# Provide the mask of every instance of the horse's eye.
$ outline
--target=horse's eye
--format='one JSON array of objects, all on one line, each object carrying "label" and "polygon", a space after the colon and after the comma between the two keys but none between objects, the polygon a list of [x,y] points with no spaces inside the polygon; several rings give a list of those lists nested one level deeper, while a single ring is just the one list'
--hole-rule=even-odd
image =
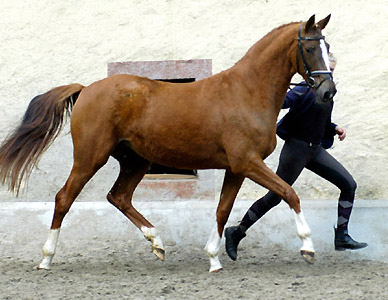
[{"label": "horse's eye", "polygon": [[311,54],[312,53],[314,52],[315,48],[313,47],[308,47],[307,49],[306,47],[306,52]]}]

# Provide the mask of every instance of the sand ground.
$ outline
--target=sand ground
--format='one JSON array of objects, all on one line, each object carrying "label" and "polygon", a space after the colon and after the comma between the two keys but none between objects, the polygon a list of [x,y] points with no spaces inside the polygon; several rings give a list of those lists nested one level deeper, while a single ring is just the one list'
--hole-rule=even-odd
[{"label": "sand ground", "polygon": [[342,252],[328,251],[318,255],[315,265],[309,265],[302,260],[297,251],[284,250],[279,246],[268,247],[256,246],[241,246],[237,262],[229,260],[222,247],[220,256],[225,270],[214,274],[208,273],[208,260],[201,246],[182,247],[175,245],[166,246],[166,261],[160,262],[151,254],[149,245],[143,241],[135,243],[124,240],[105,240],[95,237],[89,240],[68,242],[60,240],[51,271],[39,271],[35,268],[40,260],[40,246],[38,242],[24,245],[3,247],[0,259],[0,299],[388,299],[387,276],[388,264],[360,259],[349,251]]}]

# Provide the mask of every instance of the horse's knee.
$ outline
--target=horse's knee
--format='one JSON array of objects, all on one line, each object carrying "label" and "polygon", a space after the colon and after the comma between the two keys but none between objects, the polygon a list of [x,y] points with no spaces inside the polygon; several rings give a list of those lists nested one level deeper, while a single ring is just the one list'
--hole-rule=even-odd
[{"label": "horse's knee", "polygon": [[292,209],[297,213],[299,214],[301,210],[300,207],[300,202],[299,198],[296,193],[292,187],[290,187],[286,190],[284,200],[287,202],[291,209]]}]

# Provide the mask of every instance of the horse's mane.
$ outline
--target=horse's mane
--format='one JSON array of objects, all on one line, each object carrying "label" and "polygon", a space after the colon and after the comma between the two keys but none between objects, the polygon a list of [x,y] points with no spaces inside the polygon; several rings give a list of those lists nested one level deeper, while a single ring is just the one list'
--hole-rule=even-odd
[{"label": "horse's mane", "polygon": [[298,22],[294,22],[288,23],[281,25],[276,28],[275,28],[266,34],[263,38],[259,40],[259,42],[265,39],[266,39],[271,36],[276,32],[282,30],[286,27],[288,27],[296,24],[300,24],[302,21]]},{"label": "horse's mane", "polygon": [[277,27],[272,30],[265,35],[248,50],[247,53],[243,58],[248,55],[254,51],[258,48],[266,47],[270,41],[272,41],[273,35],[280,31],[282,31],[286,28],[301,23],[301,21],[299,22],[293,22],[284,24]]}]

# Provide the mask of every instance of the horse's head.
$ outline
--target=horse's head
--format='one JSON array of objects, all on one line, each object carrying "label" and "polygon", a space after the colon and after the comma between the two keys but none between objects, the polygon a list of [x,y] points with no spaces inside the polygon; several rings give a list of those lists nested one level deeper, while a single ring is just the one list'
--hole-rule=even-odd
[{"label": "horse's head", "polygon": [[329,21],[331,14],[317,23],[315,23],[315,14],[305,23],[302,23],[299,29],[298,34],[297,65],[298,72],[303,76],[309,86],[316,92],[316,100],[326,102],[331,100],[337,91],[333,80],[332,73],[329,66],[329,61],[328,50],[329,46],[321,32],[325,27]]}]

